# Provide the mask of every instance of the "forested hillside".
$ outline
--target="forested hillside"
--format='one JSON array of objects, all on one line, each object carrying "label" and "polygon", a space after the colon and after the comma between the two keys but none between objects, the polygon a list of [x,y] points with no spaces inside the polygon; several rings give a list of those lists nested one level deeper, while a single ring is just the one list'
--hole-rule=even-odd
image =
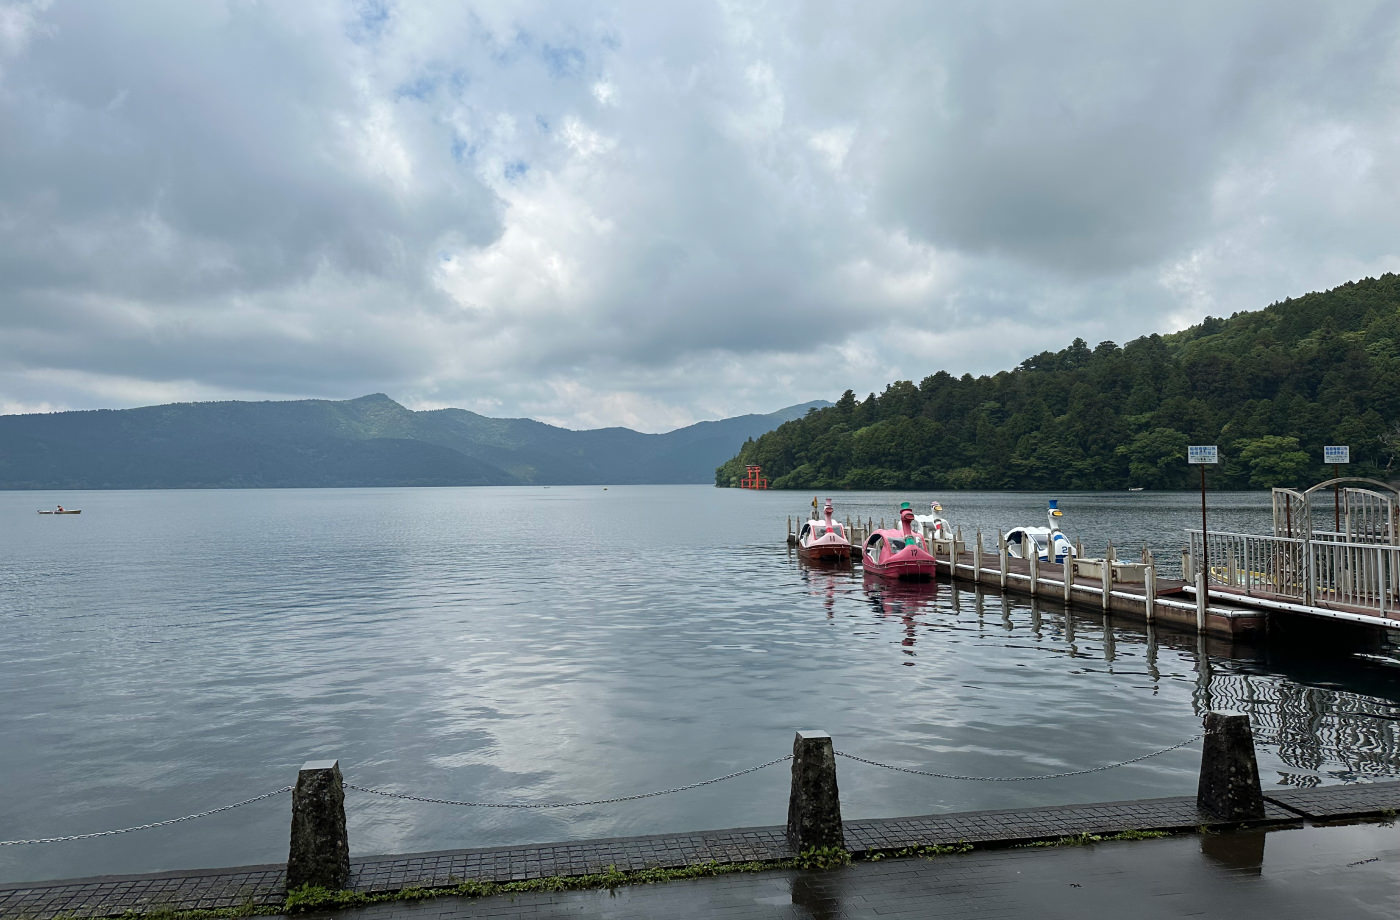
[{"label": "forested hillside", "polygon": [[717,485],[736,485],[746,463],[759,463],[776,488],[829,489],[949,488],[954,489],[1053,489],[1186,488],[1199,481],[1185,461],[1187,444],[1217,444],[1223,461],[1209,477],[1214,488],[1247,488],[1309,484],[1338,473],[1320,463],[1323,444],[1350,444],[1352,462],[1345,472],[1387,479],[1400,476],[1400,276],[1388,274],[1224,318],[1211,318],[1177,334],[1146,336],[1120,346],[1108,340],[1092,347],[1079,338],[1060,352],[1035,354],[1013,370],[976,378],[937,371],[918,383],[898,381],[861,401],[849,390],[829,409],[814,411],[744,445],[740,453],[717,469]]}]

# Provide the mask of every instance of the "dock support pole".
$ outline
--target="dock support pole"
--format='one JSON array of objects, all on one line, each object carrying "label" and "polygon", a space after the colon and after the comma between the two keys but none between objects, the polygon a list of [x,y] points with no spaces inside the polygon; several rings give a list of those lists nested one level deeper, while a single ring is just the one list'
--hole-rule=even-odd
[{"label": "dock support pole", "polygon": [[832,739],[825,731],[797,731],[794,742],[790,797],[786,834],[790,846],[797,852],[819,847],[845,847]]},{"label": "dock support pole", "polygon": [[1063,599],[1066,604],[1072,603],[1072,593],[1074,578],[1074,567],[1075,563],[1072,555],[1067,554],[1064,560],[1063,567],[1063,576],[1064,580],[1063,591]]},{"label": "dock support pole", "polygon": [[999,577],[999,581],[1000,587],[1004,590],[1006,586],[1009,563],[1009,549],[1004,535],[998,530],[998,540],[1000,560]]},{"label": "dock support pole", "polygon": [[1103,559],[1101,572],[1102,594],[1102,609],[1106,612],[1110,610],[1110,598],[1112,587],[1112,578],[1113,562],[1111,546]]},{"label": "dock support pole", "polygon": [[309,761],[301,768],[293,791],[291,833],[286,878],[289,891],[307,885],[337,891],[349,887],[350,871],[342,775],[337,761]]},{"label": "dock support pole", "polygon": [[1204,632],[1206,625],[1208,597],[1206,587],[1206,574],[1203,570],[1197,572],[1195,577],[1196,597],[1196,612],[1197,628],[1199,632]]},{"label": "dock support pole", "polygon": [[1038,594],[1039,566],[1039,553],[1033,552],[1027,557],[1030,580],[1030,595],[1035,598]]},{"label": "dock support pole", "polygon": [[982,533],[979,528],[976,533],[974,551],[974,557],[973,561],[974,571],[973,580],[975,584],[980,584],[982,580],[983,548],[983,542]]},{"label": "dock support pole", "polygon": [[1247,714],[1228,711],[1208,711],[1204,720],[1205,732],[1197,800],[1197,806],[1227,821],[1257,820],[1266,817],[1250,724]]},{"label": "dock support pole", "polygon": [[1148,562],[1144,576],[1144,592],[1145,616],[1146,622],[1150,624],[1154,622],[1155,616],[1156,574],[1155,563]]}]

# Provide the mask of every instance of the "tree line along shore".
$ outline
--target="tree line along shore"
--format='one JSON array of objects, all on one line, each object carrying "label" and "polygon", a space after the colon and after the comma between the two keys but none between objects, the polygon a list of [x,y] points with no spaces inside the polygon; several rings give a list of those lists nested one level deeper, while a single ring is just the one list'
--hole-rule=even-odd
[{"label": "tree line along shore", "polygon": [[761,465],[773,488],[816,489],[1183,489],[1198,486],[1197,472],[1186,464],[1187,444],[1218,444],[1222,463],[1209,474],[1212,488],[1242,489],[1305,485],[1340,473],[1322,463],[1323,445],[1350,445],[1346,475],[1393,479],[1400,454],[1400,275],[1385,274],[1223,318],[1211,317],[1179,333],[1141,337],[1121,346],[1109,340],[1092,347],[1079,338],[1063,350],[1032,355],[1012,370],[976,377],[937,371],[919,382],[897,381],[861,400],[848,389],[831,408],[817,409],[745,443],[739,453],[716,469],[716,485],[737,486],[748,464]]}]

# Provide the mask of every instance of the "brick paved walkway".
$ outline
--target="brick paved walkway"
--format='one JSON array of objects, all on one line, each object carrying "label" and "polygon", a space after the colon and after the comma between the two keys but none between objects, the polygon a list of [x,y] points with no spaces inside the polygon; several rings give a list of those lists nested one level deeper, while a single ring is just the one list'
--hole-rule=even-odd
[{"label": "brick paved walkway", "polygon": [[[793,855],[779,826],[683,834],[622,838],[529,846],[462,850],[352,859],[352,887],[359,891],[392,891],[407,887],[447,886],[463,879],[502,881],[601,872],[612,866],[621,869],[780,860]],[[908,847],[965,842],[994,847],[1088,833],[1104,835],[1132,829],[1187,830],[1217,823],[1196,809],[1194,798],[1176,797],[1151,800],[845,822],[847,847],[856,853],[892,851]],[[222,870],[84,879],[0,886],[0,918],[98,917],[159,908],[185,909],[234,907],[247,903],[273,905],[281,903],[285,881],[282,866],[259,866]],[[1297,823],[1302,813],[1315,820],[1377,816],[1400,805],[1400,782],[1270,793],[1267,820],[1271,824]]]},{"label": "brick paved walkway", "polygon": [[471,900],[451,897],[411,903],[393,903],[337,913],[304,915],[302,920],[578,920],[690,920],[697,917],[730,920],[944,920],[1084,920],[1095,917],[1173,920],[1189,916],[1255,918],[1271,920],[1391,920],[1400,914],[1400,827],[1361,824],[1357,826],[1240,832],[1048,849],[1000,849],[932,859],[889,859],[826,872],[777,871],[593,891],[524,894]]}]

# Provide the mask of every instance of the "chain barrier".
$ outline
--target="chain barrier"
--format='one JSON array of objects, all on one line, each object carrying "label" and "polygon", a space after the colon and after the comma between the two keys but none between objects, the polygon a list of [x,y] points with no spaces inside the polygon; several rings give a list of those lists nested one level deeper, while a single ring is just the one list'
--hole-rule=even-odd
[{"label": "chain barrier", "polygon": [[111,836],[142,830],[151,829],[202,818],[267,799],[292,791],[293,787],[289,785],[279,789],[235,803],[218,807],[204,812],[147,824],[84,834],[38,839],[0,841],[0,847],[65,842]]},{"label": "chain barrier", "polygon": [[[633,801],[677,793],[715,784],[759,771],[793,759],[793,755],[789,754],[761,764],[710,779],[671,788],[623,796],[576,802],[470,802],[420,796],[371,788],[343,781],[343,788],[383,797],[425,803],[464,807],[542,809],[585,807]],[[1193,744],[1204,737],[1203,732],[1171,746],[1130,759],[1083,770],[1031,776],[1005,777],[985,777],[925,771],[888,764],[841,751],[834,751],[835,755],[866,764],[909,774],[942,779],[995,782],[1014,782],[1052,779],[1092,774],[1140,762]],[[55,843],[98,838],[157,828],[202,818],[261,801],[292,791],[294,787],[289,785],[251,798],[198,813],[152,823],[84,834],[34,839],[0,841],[0,847]]]},{"label": "chain barrier", "polygon": [[493,802],[470,802],[424,797],[375,789],[344,782],[343,787],[357,791],[392,798],[424,803],[468,807],[536,809],[583,807],[632,801],[676,793],[721,782],[758,771],[793,759],[793,755],[789,754],[771,761],[711,779],[668,789],[590,801],[545,803]]},{"label": "chain barrier", "polygon": [[840,751],[833,752],[838,756],[882,768],[915,775],[944,779],[990,782],[1015,782],[1053,779],[1092,774],[1140,762],[1159,755],[1185,747],[1204,738],[1204,732],[1169,747],[1148,753],[1131,759],[1082,770],[1040,775],[1009,777],[985,777],[924,771],[887,764]]}]

